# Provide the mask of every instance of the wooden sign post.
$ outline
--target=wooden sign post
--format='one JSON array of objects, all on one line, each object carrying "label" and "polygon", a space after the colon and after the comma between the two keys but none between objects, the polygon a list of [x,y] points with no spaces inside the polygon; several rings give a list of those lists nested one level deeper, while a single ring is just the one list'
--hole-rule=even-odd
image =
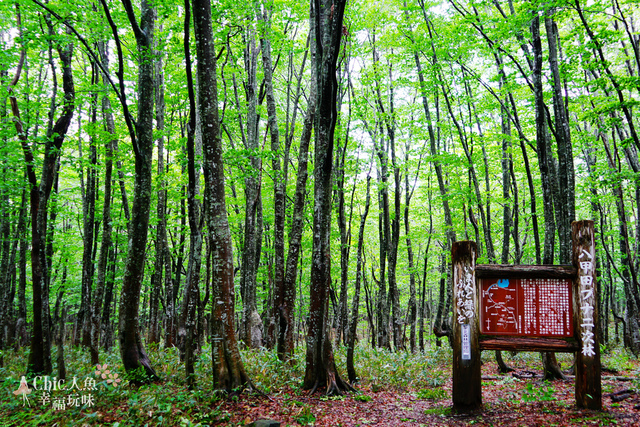
[{"label": "wooden sign post", "polygon": [[577,337],[581,350],[577,352],[575,367],[576,376],[575,383],[575,395],[577,406],[583,408],[600,410],[602,406],[600,351],[598,339],[599,329],[598,321],[599,317],[597,300],[596,285],[595,236],[593,221],[581,221],[572,223],[573,254],[572,261],[577,270],[577,276],[575,280],[577,292],[574,293],[574,304],[576,308],[575,325],[577,329]]},{"label": "wooden sign post", "polygon": [[577,353],[575,392],[577,407],[600,410],[602,406],[596,282],[595,263],[595,242],[593,221],[581,221],[572,223],[573,264],[564,266],[514,265],[475,265],[476,243],[466,241],[453,243],[452,252],[453,280],[453,382],[452,387],[453,409],[457,412],[468,412],[482,407],[480,361],[481,350],[506,350],[572,352]]},{"label": "wooden sign post", "polygon": [[475,274],[475,266],[477,255],[475,241],[454,242],[452,248],[453,282],[453,298],[454,316],[452,329],[453,349],[453,378],[452,389],[454,410],[458,412],[466,412],[478,409],[482,406],[481,383],[481,355],[478,343],[479,334],[478,325],[478,299]]}]

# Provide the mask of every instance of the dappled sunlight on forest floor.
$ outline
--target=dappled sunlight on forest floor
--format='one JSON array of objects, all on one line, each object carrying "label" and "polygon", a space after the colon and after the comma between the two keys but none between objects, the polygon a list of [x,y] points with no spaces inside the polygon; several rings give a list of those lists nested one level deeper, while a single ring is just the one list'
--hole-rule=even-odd
[{"label": "dappled sunlight on forest floor", "polygon": [[[5,365],[0,370],[4,390],[0,402],[0,425],[147,425],[189,426],[202,425],[243,426],[259,419],[272,419],[285,425],[346,426],[363,426],[502,425],[517,426],[610,425],[627,426],[640,425],[640,396],[634,392],[640,385],[640,363],[633,356],[618,350],[603,353],[603,412],[580,410],[575,407],[573,379],[542,382],[540,356],[535,353],[504,354],[505,360],[516,371],[503,375],[498,374],[492,352],[484,352],[482,372],[483,410],[475,415],[451,414],[451,353],[448,347],[434,347],[423,354],[397,353],[360,347],[356,350],[356,368],[362,379],[356,386],[358,392],[340,396],[310,395],[300,389],[304,372],[304,354],[298,350],[294,366],[281,364],[273,352],[252,350],[243,352],[243,360],[260,393],[244,393],[224,399],[211,392],[209,347],[205,349],[196,367],[198,386],[193,392],[186,389],[177,350],[150,349],[151,360],[162,377],[161,382],[134,389],[125,382],[113,381],[124,376],[117,352],[104,356],[99,370],[90,365],[88,353],[75,349],[66,350],[67,380],[62,385],[67,388],[47,391],[43,377],[27,381],[31,391],[26,397],[13,393],[19,389],[26,356],[25,351],[5,353]],[[565,370],[572,365],[572,354],[559,354],[558,359]],[[339,362],[344,361],[344,350],[336,352]]]}]

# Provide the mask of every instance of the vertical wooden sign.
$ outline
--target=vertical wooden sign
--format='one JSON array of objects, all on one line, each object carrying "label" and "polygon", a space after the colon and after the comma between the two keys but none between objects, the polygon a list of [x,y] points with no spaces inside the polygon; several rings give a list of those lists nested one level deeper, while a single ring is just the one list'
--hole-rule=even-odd
[{"label": "vertical wooden sign", "polygon": [[453,321],[452,330],[453,352],[452,383],[453,410],[457,412],[468,412],[481,408],[482,404],[481,379],[481,354],[479,346],[478,294],[476,285],[475,268],[477,250],[475,242],[467,241],[453,243],[452,250],[453,284]]},{"label": "vertical wooden sign", "polygon": [[581,350],[577,352],[576,363],[575,398],[578,407],[598,410],[602,410],[601,370],[598,334],[599,330],[598,319],[599,319],[596,288],[595,234],[593,221],[577,221],[572,223],[573,256],[572,261],[577,270],[574,298],[574,326]]}]

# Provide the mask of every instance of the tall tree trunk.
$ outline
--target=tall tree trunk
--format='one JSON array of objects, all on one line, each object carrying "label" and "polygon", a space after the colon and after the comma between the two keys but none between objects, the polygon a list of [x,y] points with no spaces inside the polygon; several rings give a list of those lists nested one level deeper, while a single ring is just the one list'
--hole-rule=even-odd
[{"label": "tall tree trunk", "polygon": [[[98,181],[98,155],[95,135],[92,134],[89,139],[89,163],[87,167],[86,181],[83,202],[83,230],[82,269],[82,286],[80,308],[78,315],[78,332],[74,338],[77,344],[78,340],[82,339],[82,345],[86,347],[91,351],[91,335],[92,307],[91,303],[95,268],[94,263],[95,259],[93,249],[97,238],[95,225],[96,209],[96,196]],[[90,115],[91,125],[95,125],[97,121],[98,107],[98,93],[94,91],[91,95]],[[91,80],[94,85],[98,85],[98,71],[96,63],[91,63]]]},{"label": "tall tree trunk", "polygon": [[[428,95],[429,91],[420,59],[419,52],[416,50],[413,55],[419,80],[420,90],[420,94],[427,124],[430,147],[430,153],[433,158],[432,162],[435,170],[438,182],[438,186],[442,200],[446,228],[445,233],[447,239],[447,243],[444,249],[445,252],[449,251],[452,244],[456,239],[450,207],[448,201],[448,188],[446,184],[441,162],[438,153],[440,139],[434,130]],[[437,64],[438,60],[433,42],[432,40],[432,57],[434,66]],[[430,39],[433,40],[432,24],[426,19]],[[436,123],[440,122],[438,99],[436,98]],[[421,1],[421,8],[424,16],[427,17],[424,3]],[[413,42],[413,34],[409,37]],[[417,46],[414,41],[414,46]]]},{"label": "tall tree trunk", "polygon": [[[79,316],[78,327],[82,334],[82,345],[86,347],[91,351],[91,327],[93,315],[92,310],[92,295],[94,276],[94,245],[97,238],[95,226],[95,218],[97,183],[97,168],[98,160],[95,136],[91,135],[89,142],[89,164],[87,168],[87,175],[83,204],[83,242],[82,277],[81,306]],[[95,91],[91,96],[90,112],[91,116],[91,124],[95,125],[97,121],[98,95]],[[97,65],[92,63],[92,84],[98,85],[98,74]],[[92,354],[92,361],[96,358]]]},{"label": "tall tree trunk", "polygon": [[[101,334],[103,329],[109,326],[102,323],[103,303],[106,299],[106,288],[109,257],[112,250],[112,234],[113,228],[111,214],[114,147],[116,143],[115,136],[115,124],[109,97],[105,95],[101,100],[101,111],[105,130],[109,136],[105,143],[104,180],[104,188],[102,218],[102,237],[98,259],[95,291],[93,300],[90,349],[93,364],[99,364],[99,351]],[[108,68],[108,54],[105,42],[100,42],[98,46],[101,61],[104,68]],[[104,87],[108,87],[107,76],[102,75],[102,83]]]},{"label": "tall tree trunk", "polygon": [[348,133],[349,123],[346,131],[343,145],[339,141],[336,145],[336,156],[334,168],[335,184],[335,198],[337,199],[336,208],[338,219],[338,225],[340,236],[340,292],[338,306],[336,336],[336,343],[337,347],[342,341],[346,344],[349,330],[348,319],[348,284],[349,262],[351,240],[350,223],[347,219],[345,192],[345,163],[349,138]]},{"label": "tall tree trunk", "polygon": [[121,356],[125,370],[130,373],[141,368],[144,373],[142,377],[135,378],[135,382],[144,382],[158,378],[144,349],[140,333],[139,310],[141,287],[143,282],[151,200],[152,182],[153,123],[154,107],[153,44],[156,14],[152,6],[145,0],[141,2],[141,21],[138,25],[132,5],[129,0],[122,0],[135,35],[139,55],[138,74],[138,113],[135,129],[129,128],[133,146],[135,167],[133,204],[131,210],[128,244],[129,249],[125,263],[119,309],[119,339]]},{"label": "tall tree trunk", "polygon": [[347,383],[343,381],[336,368],[328,326],[329,287],[331,282],[330,240],[333,150],[335,125],[337,120],[336,102],[338,89],[336,72],[341,43],[344,12],[346,1],[340,0],[334,3],[330,0],[312,0],[311,5],[311,16],[315,21],[315,37],[316,49],[315,62],[317,82],[317,113],[315,127],[314,210],[310,300],[305,375],[303,383],[303,389],[315,391],[319,387],[326,386],[326,394],[335,394],[351,388]]},{"label": "tall tree trunk", "polygon": [[[102,237],[98,260],[95,291],[93,301],[91,331],[91,342],[90,349],[93,364],[99,364],[99,351],[101,330],[103,326],[101,320],[103,302],[105,298],[105,287],[109,255],[112,243],[112,224],[111,213],[113,170],[113,150],[115,134],[115,124],[108,96],[103,96],[101,102],[102,113],[105,129],[109,136],[105,143],[104,178],[104,188],[102,218]],[[107,63],[106,43],[102,43],[99,48],[103,65]],[[107,84],[105,75],[103,77],[103,86]]]},{"label": "tall tree trunk", "polygon": [[197,71],[199,87],[199,111],[201,115],[201,130],[203,139],[206,211],[205,216],[208,227],[209,238],[213,248],[213,298],[212,331],[213,388],[231,393],[252,385],[241,360],[235,333],[233,262],[232,245],[225,200],[224,173],[219,122],[216,65],[216,55],[212,27],[211,4],[210,0],[193,0],[192,5],[198,66]]},{"label": "tall tree trunk", "polygon": [[[379,242],[380,274],[380,278],[378,282],[378,289],[376,309],[377,313],[377,337],[376,341],[378,347],[390,349],[389,326],[389,302],[386,288],[388,247],[389,233],[388,221],[389,217],[388,212],[388,197],[386,179],[386,166],[381,166],[378,174],[380,182],[378,190],[378,202],[379,206],[378,223]],[[372,279],[375,281],[375,274]]]},{"label": "tall tree trunk", "polygon": [[[625,342],[636,355],[640,352],[640,283],[638,279],[638,274],[634,264],[634,259],[631,250],[629,227],[622,188],[622,184],[618,181],[614,185],[612,190],[615,198],[616,209],[618,216],[618,221],[619,235],[618,244],[619,250],[622,255],[621,262],[620,274],[623,284],[627,308],[626,313]],[[606,137],[602,137],[610,171],[617,173],[621,172],[620,164],[615,161],[615,156]]]},{"label": "tall tree trunk", "polygon": [[[550,151],[549,147],[550,143],[548,133],[546,128],[547,124],[545,112],[542,83],[542,45],[540,37],[540,19],[535,9],[531,27],[533,42],[534,65],[533,70],[533,80],[535,104],[536,127],[538,159],[542,185],[544,202],[545,234],[543,264],[553,264],[553,255],[555,230],[554,212],[553,177],[550,164],[554,160],[549,157]],[[546,379],[564,378],[556,359],[555,354],[551,352],[543,352],[542,356],[544,375]]]},{"label": "tall tree trunk", "polygon": [[433,212],[431,208],[432,203],[431,196],[431,191],[428,191],[427,198],[428,196],[429,226],[429,230],[423,263],[423,268],[421,298],[420,309],[419,332],[419,346],[421,351],[425,351],[424,340],[424,328],[425,316],[430,320],[432,315],[426,316],[426,287],[427,277],[428,261],[430,252],[431,242],[433,234]]},{"label": "tall tree trunk", "polygon": [[[164,286],[164,324],[165,328],[164,343],[166,349],[175,346],[177,333],[175,307],[176,295],[171,275],[171,260],[167,238],[167,186],[165,164],[165,140],[164,136],[165,128],[165,87],[163,59],[164,53],[157,50],[158,40],[154,40],[154,48],[155,54],[154,58],[155,76],[154,87],[156,106],[155,117],[157,130],[159,135],[157,139],[157,167],[158,179],[157,222],[156,261],[155,265],[159,280],[156,286],[160,287]],[[166,163],[170,162],[167,156]],[[159,30],[162,31],[162,25]],[[164,272],[164,281],[162,279]]]},{"label": "tall tree trunk", "polygon": [[[408,306],[408,321],[410,328],[410,349],[412,353],[416,351],[416,334],[417,312],[416,289],[416,276],[414,256],[412,241],[410,232],[409,211],[410,202],[413,190],[409,188],[408,173],[405,176],[405,196],[404,219],[407,249],[407,256],[409,272],[410,292]],[[408,149],[405,160],[408,164]]]},{"label": "tall tree trunk", "polygon": [[[20,239],[19,247],[18,270],[19,270],[18,289],[18,311],[17,316],[18,320],[23,318],[23,324],[27,319],[27,306],[26,295],[27,273],[27,218],[29,208],[27,201],[27,193],[26,186],[22,190],[21,209],[20,218],[16,238]],[[20,342],[20,346],[27,344],[24,342]]]},{"label": "tall tree trunk", "polygon": [[195,135],[196,131],[196,98],[194,92],[194,84],[192,75],[190,47],[190,7],[189,0],[185,0],[184,37],[184,47],[186,62],[186,72],[189,97],[189,118],[187,126],[187,141],[186,146],[188,162],[188,181],[187,192],[190,235],[190,247],[185,290],[182,309],[181,322],[185,330],[184,341],[183,345],[184,349],[185,371],[187,384],[191,390],[195,387],[195,366],[194,348],[197,343],[197,338],[196,311],[200,303],[199,286],[203,237],[202,239],[201,205],[198,198],[199,192],[199,178],[200,162],[196,161]]},{"label": "tall tree trunk", "polygon": [[31,253],[33,305],[33,328],[31,350],[27,364],[27,371],[33,373],[50,373],[52,368],[51,357],[51,344],[48,295],[48,281],[49,269],[45,244],[47,225],[47,212],[49,197],[54,183],[60,150],[72,118],[74,109],[75,92],[71,66],[72,52],[72,45],[58,49],[59,56],[62,63],[64,98],[64,104],[62,113],[48,134],[44,150],[45,154],[42,169],[40,183],[37,182],[33,153],[23,129],[17,99],[11,96],[11,105],[13,114],[16,119],[15,125],[24,153],[30,189],[31,229],[32,234],[31,243]]},{"label": "tall tree trunk", "polygon": [[[265,90],[268,118],[268,124],[271,146],[274,204],[273,243],[274,253],[273,274],[274,280],[273,285],[274,297],[278,289],[282,289],[284,285],[285,267],[285,240],[284,235],[286,212],[286,177],[283,173],[280,158],[281,154],[280,134],[274,93],[273,72],[273,64],[271,56],[271,21],[268,10],[264,7],[262,12],[258,12],[258,20],[262,22],[264,32],[261,38],[261,45]],[[271,322],[275,320],[278,309],[274,303],[272,310]]]},{"label": "tall tree trunk", "polygon": [[402,181],[396,153],[395,120],[394,95],[392,76],[392,66],[389,65],[390,94],[389,99],[390,105],[388,114],[385,116],[393,170],[395,191],[394,192],[394,215],[391,221],[391,230],[390,243],[388,255],[389,259],[389,300],[391,304],[391,317],[393,330],[394,346],[396,350],[402,350],[405,348],[402,333],[402,319],[399,298],[399,292],[397,280],[397,273],[398,252],[400,237],[400,221],[402,217],[401,210],[401,193]]},{"label": "tall tree trunk", "polygon": [[[262,164],[261,159],[258,155],[259,149],[259,137],[258,133],[259,117],[257,112],[258,100],[257,73],[257,65],[259,50],[256,46],[255,29],[249,24],[246,29],[248,38],[244,52],[244,58],[247,80],[244,85],[247,103],[247,123],[246,138],[243,138],[245,147],[250,154],[249,158],[250,168],[246,171],[245,182],[245,200],[244,245],[242,256],[241,284],[240,288],[243,305],[240,338],[247,347],[259,347],[262,343],[262,337],[257,334],[255,344],[252,338],[252,328],[259,332],[261,324],[254,324],[252,319],[260,320],[257,308],[256,294],[257,284],[257,271],[259,266],[262,241],[260,222],[261,190],[261,176]],[[242,130],[242,121],[239,122]]]},{"label": "tall tree trunk", "polygon": [[[553,103],[557,144],[558,160],[558,172],[559,200],[554,203],[557,207],[556,218],[559,241],[559,263],[564,264],[569,264],[571,260],[572,247],[571,238],[571,224],[575,219],[575,193],[573,156],[568,112],[561,92],[562,84],[559,67],[558,48],[558,30],[553,18],[547,17],[545,22],[549,51],[549,63],[553,78],[552,84],[553,90]],[[556,9],[552,8],[548,13],[553,16]]]},{"label": "tall tree trunk", "polygon": [[[308,177],[308,153],[316,112],[317,90],[316,67],[312,65],[309,99],[307,110],[300,139],[296,185],[293,208],[291,228],[289,232],[289,244],[283,288],[279,290],[276,302],[279,315],[277,352],[280,360],[292,360],[295,348],[295,342],[293,336],[295,321],[294,314],[296,290],[295,286],[301,249],[304,215],[304,209],[306,194],[306,185]],[[314,33],[315,23],[313,18],[310,22],[310,32]],[[313,58],[315,50],[315,46],[312,42],[310,48]]]},{"label": "tall tree trunk", "polygon": [[370,184],[371,178],[369,174],[367,177],[367,185],[365,206],[360,218],[360,226],[358,235],[357,258],[356,276],[355,283],[354,296],[352,304],[352,312],[347,341],[347,370],[349,381],[353,383],[357,381],[357,376],[354,365],[354,353],[356,340],[357,328],[359,316],[359,306],[360,286],[361,278],[364,273],[365,269],[363,253],[365,226],[370,204]]},{"label": "tall tree trunk", "polygon": [[[416,350],[416,328],[418,320],[418,309],[416,285],[416,276],[417,272],[412,238],[411,233],[410,218],[409,214],[410,210],[410,203],[416,187],[422,164],[422,153],[416,168],[414,181],[411,187],[409,185],[409,174],[405,172],[405,204],[404,211],[405,237],[407,248],[407,258],[409,270],[409,276],[410,292],[408,306],[408,322],[410,326],[410,349],[413,354]],[[405,165],[409,164],[410,143],[411,135],[407,141],[405,147]],[[427,246],[427,252],[430,242],[431,236],[429,234]],[[418,277],[418,286],[420,285],[420,281]]]}]

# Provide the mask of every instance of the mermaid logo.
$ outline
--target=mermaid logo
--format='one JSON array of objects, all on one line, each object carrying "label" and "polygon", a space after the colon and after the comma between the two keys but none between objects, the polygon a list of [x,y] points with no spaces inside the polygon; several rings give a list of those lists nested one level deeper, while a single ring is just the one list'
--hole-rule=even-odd
[{"label": "mermaid logo", "polygon": [[27,381],[25,376],[22,376],[21,379],[19,388],[15,391],[13,391],[13,394],[17,396],[22,395],[23,401],[23,406],[25,406],[25,402],[30,407],[31,405],[28,396],[32,391],[28,386]]}]

